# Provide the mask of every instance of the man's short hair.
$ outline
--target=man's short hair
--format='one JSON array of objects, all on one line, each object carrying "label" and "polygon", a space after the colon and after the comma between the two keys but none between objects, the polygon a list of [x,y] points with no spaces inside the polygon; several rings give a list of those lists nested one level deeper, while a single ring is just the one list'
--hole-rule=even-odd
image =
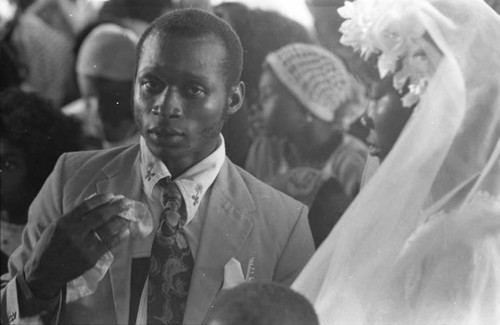
[{"label": "man's short hair", "polygon": [[136,74],[139,61],[141,57],[144,43],[151,35],[156,34],[163,38],[170,36],[177,36],[189,38],[198,38],[203,36],[212,35],[218,38],[222,41],[226,51],[226,57],[223,63],[223,68],[227,86],[234,86],[240,79],[243,61],[243,51],[239,38],[230,25],[223,20],[208,12],[196,9],[180,9],[169,12],[153,21],[143,33],[137,45],[136,60]]},{"label": "man's short hair", "polygon": [[268,282],[249,282],[237,286],[233,288],[222,291],[215,301],[213,307],[208,313],[203,324],[211,325],[214,324],[227,325],[231,324],[248,325],[282,325],[297,324],[318,325],[319,323],[316,313],[312,305],[304,296],[281,284]]}]

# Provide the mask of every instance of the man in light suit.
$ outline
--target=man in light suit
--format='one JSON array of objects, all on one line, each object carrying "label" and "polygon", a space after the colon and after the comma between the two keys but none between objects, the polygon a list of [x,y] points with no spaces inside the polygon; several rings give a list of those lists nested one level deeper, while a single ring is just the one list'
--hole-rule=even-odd
[{"label": "man in light suit", "polygon": [[[175,183],[182,196],[186,219],[181,231],[188,244],[194,263],[188,286],[182,321],[169,323],[199,324],[220,290],[243,281],[260,280],[290,284],[313,253],[313,243],[307,219],[307,207],[262,183],[235,165],[225,157],[224,140],[220,134],[225,118],[240,108],[244,94],[244,85],[239,80],[242,62],[242,50],[237,36],[227,24],[210,14],[199,10],[190,9],[171,12],[153,22],[139,40],[134,89],[134,112],[142,136],[139,144],[102,151],[64,154],[30,208],[28,224],[24,233],[22,246],[14,252],[9,262],[9,273],[2,277],[1,310],[2,323],[24,323],[34,317],[45,322],[87,324],[151,324],[148,312],[151,292],[159,288],[148,283],[153,268],[150,264],[156,231],[143,239],[130,233],[130,221],[117,215],[127,210],[130,200],[140,201],[148,206],[156,230],[161,221],[162,212],[160,183],[164,180]],[[70,300],[66,295],[69,282],[92,268],[108,250],[113,254],[114,261],[95,291]],[[163,265],[162,270],[167,274],[174,271]]]}]

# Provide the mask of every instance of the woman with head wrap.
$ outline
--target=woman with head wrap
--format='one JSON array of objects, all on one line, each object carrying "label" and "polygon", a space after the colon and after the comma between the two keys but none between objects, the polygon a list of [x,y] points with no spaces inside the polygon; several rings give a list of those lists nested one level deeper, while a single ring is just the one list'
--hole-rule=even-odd
[{"label": "woman with head wrap", "polygon": [[131,143],[138,140],[139,136],[133,115],[131,104],[132,85],[134,76],[135,56],[135,51],[138,38],[132,31],[112,23],[105,23],[94,28],[83,41],[78,53],[76,68],[79,88],[82,98],[66,106],[63,110],[65,114],[77,117],[82,123],[87,142],[87,148],[108,148]]},{"label": "woman with head wrap", "polygon": [[212,9],[215,14],[228,22],[239,36],[243,49],[243,67],[241,79],[245,84],[245,97],[244,106],[235,114],[229,117],[222,131],[226,142],[227,155],[231,160],[240,166],[244,166],[252,140],[262,133],[263,129],[260,117],[261,113],[261,108],[258,101],[258,85],[263,63],[268,54],[288,44],[296,42],[307,43],[312,43],[313,39],[306,28],[302,24],[275,11],[249,7],[242,3],[229,1],[221,3]]},{"label": "woman with head wrap", "polygon": [[[366,157],[367,149],[362,142],[344,133],[345,129],[360,113],[351,101],[353,95],[352,78],[341,61],[329,51],[314,45],[295,43],[283,47],[267,56],[259,84],[260,101],[264,111],[264,122],[267,128],[268,136],[257,139],[251,147],[246,166],[248,170],[259,178],[272,184],[290,169],[296,167],[310,167],[322,171],[323,178],[333,177],[339,180],[345,193],[351,198],[356,195]],[[269,149],[268,155],[263,153]]]},{"label": "woman with head wrap", "polygon": [[[346,128],[359,113],[356,106],[352,105],[353,88],[352,78],[341,61],[329,51],[314,45],[295,43],[283,47],[267,56],[259,84],[260,99],[268,135],[257,138],[251,146],[245,168],[260,179],[308,205],[312,211],[317,211],[317,205],[325,203],[316,201],[319,192],[322,201],[332,202],[331,206],[323,206],[320,218],[310,214],[310,223],[313,228],[318,220],[323,220],[316,229],[328,229],[320,235],[313,229],[313,235],[317,244],[321,241],[351,200],[358,192],[368,148],[359,140],[345,133]],[[323,183],[328,180],[335,183],[330,186],[329,195],[321,191]],[[325,212],[329,214],[329,219],[322,216]],[[324,225],[327,219],[329,226]]]},{"label": "woman with head wrap", "polygon": [[395,89],[409,88],[401,97],[405,108],[416,104],[412,115],[392,149],[383,160],[379,169],[371,178],[293,285],[295,289],[304,294],[313,302],[322,324],[371,324],[376,323],[407,324],[500,324],[500,40],[500,17],[482,0],[359,0],[346,4],[341,13],[347,20],[342,27],[343,41],[367,55],[378,53],[378,65],[381,76],[392,72]]}]

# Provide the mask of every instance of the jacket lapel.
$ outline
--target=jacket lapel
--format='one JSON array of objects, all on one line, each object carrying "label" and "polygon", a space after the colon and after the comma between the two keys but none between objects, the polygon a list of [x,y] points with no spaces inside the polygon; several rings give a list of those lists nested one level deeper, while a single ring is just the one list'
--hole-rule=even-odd
[{"label": "jacket lapel", "polygon": [[199,216],[205,218],[197,253],[184,319],[185,324],[199,324],[203,319],[216,295],[222,286],[224,275],[224,266],[231,258],[236,256],[245,242],[253,227],[253,223],[248,215],[255,209],[254,201],[235,166],[227,158],[213,185],[213,189],[204,199],[207,203],[207,216]]},{"label": "jacket lapel", "polygon": [[[97,184],[97,193],[103,193],[110,192],[116,195],[120,194],[130,199],[136,200],[140,200],[142,193],[142,187],[141,174],[139,166],[140,161],[139,152],[139,146],[137,145],[132,147],[106,165],[103,169],[107,179]],[[128,324],[129,314],[130,288],[131,266],[131,241],[129,236],[123,242],[111,251],[114,256],[114,260],[109,269],[114,302],[117,324]]]}]

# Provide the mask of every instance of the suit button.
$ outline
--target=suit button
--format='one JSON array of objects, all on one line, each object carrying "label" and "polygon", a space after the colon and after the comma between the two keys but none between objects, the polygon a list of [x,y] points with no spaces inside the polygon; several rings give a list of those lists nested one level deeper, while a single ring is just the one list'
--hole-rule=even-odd
[{"label": "suit button", "polygon": [[8,313],[8,321],[11,322],[12,322],[16,319],[17,313],[16,311],[12,311]]}]

